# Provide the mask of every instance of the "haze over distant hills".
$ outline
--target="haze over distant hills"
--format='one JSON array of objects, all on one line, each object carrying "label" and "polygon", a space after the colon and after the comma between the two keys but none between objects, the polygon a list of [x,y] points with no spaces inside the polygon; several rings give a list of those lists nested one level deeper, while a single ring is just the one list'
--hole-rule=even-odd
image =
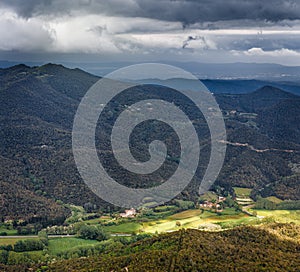
[{"label": "haze over distant hills", "polygon": [[[56,211],[62,218],[67,212],[55,201],[60,200],[66,203],[83,204],[89,203],[104,208],[108,206],[91,192],[82,181],[74,163],[71,146],[71,132],[74,115],[81,98],[92,84],[100,78],[78,69],[68,69],[61,65],[49,64],[43,66],[33,67],[19,65],[5,69],[0,69],[0,177],[1,191],[0,214],[5,217],[35,217],[44,215],[52,218]],[[283,199],[299,199],[300,193],[300,136],[300,97],[272,86],[265,86],[257,90],[243,94],[214,94],[224,114],[228,136],[228,147],[226,161],[217,183],[230,189],[233,186],[242,186],[254,188],[254,192],[265,196],[274,195]],[[181,197],[193,199],[195,195],[195,185],[191,184]],[[130,180],[129,186],[139,186],[134,181]],[[241,80],[240,93],[244,92]],[[49,206],[51,211],[45,214]],[[31,202],[26,201],[30,198]]]},{"label": "haze over distant hills", "polygon": [[[300,95],[300,66],[285,66],[277,64],[249,63],[209,63],[187,62],[162,62],[163,63],[173,65],[186,70],[192,73],[202,81],[212,93],[247,93],[266,85],[270,85]],[[62,62],[63,66],[74,69],[78,67],[92,74],[99,76],[103,76],[118,69],[136,63],[130,62],[107,62],[95,63],[91,62],[87,63],[71,62]],[[19,64],[19,62],[7,61],[0,61],[0,68],[7,68]],[[43,65],[43,62],[23,62],[30,67]],[[181,82],[177,79],[173,79],[174,84],[181,84]],[[185,86],[188,85],[193,86],[193,82],[184,82]],[[163,84],[158,79],[157,84]]]},{"label": "haze over distant hills", "polygon": [[[192,73],[200,79],[206,79],[235,80],[239,79],[248,80],[275,81],[286,82],[284,81],[292,82],[296,82],[300,83],[299,79],[300,75],[300,66],[288,66],[272,63],[212,63],[190,62],[184,62],[166,61],[160,60],[162,61],[152,61],[158,63],[162,63],[176,66],[186,70]],[[103,76],[115,70],[126,66],[135,64],[140,62],[75,62],[61,62],[61,64],[69,68],[74,68],[78,67],[88,72],[99,76]],[[7,68],[19,64],[19,62],[0,60],[0,68]],[[29,66],[39,66],[46,63],[41,62],[25,61],[23,63]]]}]

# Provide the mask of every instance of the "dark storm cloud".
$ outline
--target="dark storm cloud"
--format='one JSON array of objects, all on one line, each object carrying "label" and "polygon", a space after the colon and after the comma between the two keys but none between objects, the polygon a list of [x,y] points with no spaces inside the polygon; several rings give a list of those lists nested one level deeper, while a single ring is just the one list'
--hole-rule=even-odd
[{"label": "dark storm cloud", "polygon": [[34,16],[39,10],[39,13],[48,13],[48,12],[52,5],[53,0],[47,1],[49,0],[43,0],[39,1],[31,0],[24,1],[20,0],[16,0],[8,1],[10,0],[5,0],[0,2],[0,7],[6,7],[11,8],[17,13],[21,16],[26,17],[30,17]]},{"label": "dark storm cloud", "polygon": [[193,60],[227,62],[231,61],[274,62],[299,64],[300,51],[300,0],[272,0],[268,1],[254,0],[77,0],[0,0],[0,54],[2,58],[8,56],[13,59],[24,55],[29,59],[51,59],[61,55],[67,59],[72,58],[84,60],[93,60],[98,54],[101,58],[131,59],[152,61],[159,59],[170,59]]},{"label": "dark storm cloud", "polygon": [[276,21],[300,19],[300,2],[289,0],[273,0],[269,1],[253,0],[184,0],[100,0],[75,0],[71,1],[51,0],[44,0],[40,1],[30,0],[2,0],[0,6],[12,8],[21,16],[28,17],[32,17],[38,15],[57,15],[76,11],[84,13],[98,13],[115,16],[151,18],[168,21],[177,21],[181,22],[183,26],[201,22],[211,22],[233,20]]}]

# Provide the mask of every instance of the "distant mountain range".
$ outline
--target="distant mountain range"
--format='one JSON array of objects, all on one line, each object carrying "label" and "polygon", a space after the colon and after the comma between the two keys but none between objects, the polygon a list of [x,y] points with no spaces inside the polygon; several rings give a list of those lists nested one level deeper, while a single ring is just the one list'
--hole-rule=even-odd
[{"label": "distant mountain range", "polygon": [[[175,62],[159,60],[160,61],[152,61],[158,63],[162,63],[177,66],[190,72],[200,79],[227,80],[230,82],[232,80],[253,80],[273,82],[279,81],[280,82],[296,82],[300,85],[300,66],[287,66],[271,63],[211,63],[189,62]],[[130,65],[136,64],[138,62],[61,62],[62,65],[69,68],[74,68],[78,67],[88,72],[99,76],[103,76],[117,69]],[[19,62],[0,60],[0,68],[8,68],[19,64]],[[40,66],[46,63],[41,62],[31,62],[23,62],[29,66]]]},{"label": "distant mountain range", "polygon": [[[282,89],[282,90],[293,93],[300,96],[300,83],[294,82],[282,82],[278,81],[274,82],[270,81],[254,80],[245,80],[239,79],[233,80],[211,79],[202,79],[201,81],[212,93],[217,94],[227,93],[228,94],[244,94],[252,92],[256,90],[265,86],[271,86]],[[161,85],[168,84],[168,86],[181,87],[188,88],[192,90],[196,87],[197,89],[198,83],[196,80],[174,78],[166,80],[153,79],[137,80],[137,82],[142,83],[152,83]]]},{"label": "distant mountain range", "polygon": [[[47,64],[42,66],[32,67],[20,65],[0,70],[0,214],[5,218],[31,218],[42,216],[59,220],[68,213],[60,204],[60,201],[83,205],[88,203],[104,208],[110,205],[96,197],[83,182],[75,166],[71,146],[71,134],[74,115],[81,99],[91,85],[98,81],[98,77],[78,69],[69,69],[61,65]],[[254,83],[252,92],[248,81],[235,81],[238,92],[234,91],[213,91],[224,115],[228,136],[226,162],[216,183],[230,189],[233,186],[242,186],[254,188],[254,193],[266,196],[274,195],[283,199],[300,199],[300,97],[292,93],[284,91],[274,86],[264,86],[258,89]],[[197,188],[192,183],[181,197],[193,199]],[[219,88],[231,88],[222,86],[222,81],[204,81],[205,85],[215,83]],[[143,186],[131,179],[129,184],[124,183],[131,186]]]}]

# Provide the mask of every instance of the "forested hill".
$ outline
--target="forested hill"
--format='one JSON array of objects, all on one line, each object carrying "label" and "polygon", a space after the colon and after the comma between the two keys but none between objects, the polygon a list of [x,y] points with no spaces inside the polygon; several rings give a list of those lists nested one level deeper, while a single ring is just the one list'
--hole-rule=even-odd
[{"label": "forested hill", "polygon": [[[45,271],[135,271],[139,272],[146,271],[275,271],[299,271],[300,263],[300,247],[299,226],[291,224],[273,224],[262,228],[252,227],[242,227],[235,229],[219,232],[207,232],[196,230],[184,230],[160,235],[128,245],[124,245],[116,242],[113,247],[105,249],[105,245],[103,245],[103,252],[99,255],[93,257],[77,258],[54,262],[46,266],[41,265]],[[19,271],[25,271],[26,267],[18,266]],[[8,269],[17,269],[10,267],[6,267],[7,271],[14,271]],[[76,250],[74,250],[74,256],[76,256]]]},{"label": "forested hill", "polygon": [[[71,145],[71,131],[73,119],[80,99],[92,84],[96,82],[98,78],[78,69],[71,70],[59,65],[49,64],[39,67],[31,67],[20,65],[5,69],[0,69],[0,139],[0,197],[0,215],[6,219],[13,218],[20,218],[30,220],[42,217],[46,221],[57,217],[61,222],[70,212],[55,202],[60,199],[66,202],[88,202],[96,197],[81,183],[72,158]],[[77,193],[83,192],[82,196]]]},{"label": "forested hill", "polygon": [[[0,69],[0,163],[0,213],[4,218],[19,217],[35,217],[41,214],[52,217],[55,211],[61,216],[67,213],[60,205],[60,201],[82,205],[87,204],[105,209],[108,205],[95,196],[85,185],[78,173],[73,158],[71,144],[71,130],[75,113],[81,98],[86,92],[99,78],[78,69],[68,69],[60,65],[49,64],[38,67],[31,67],[20,65],[5,69]],[[273,195],[285,199],[300,199],[300,193],[300,121],[300,100],[298,96],[270,86],[266,86],[251,93],[238,95],[230,94],[217,94],[216,98],[222,108],[227,128],[228,144],[226,162],[216,183],[225,187],[240,186],[254,188],[256,193],[264,196]],[[183,197],[193,199],[197,191],[194,183],[184,192]],[[137,187],[136,181],[131,179],[130,186]],[[123,176],[116,171],[115,175]]]}]

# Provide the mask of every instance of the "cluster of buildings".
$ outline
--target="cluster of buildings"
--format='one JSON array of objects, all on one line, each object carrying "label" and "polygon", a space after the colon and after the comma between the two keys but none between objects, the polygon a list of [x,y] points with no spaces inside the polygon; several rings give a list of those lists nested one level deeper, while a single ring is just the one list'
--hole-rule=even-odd
[{"label": "cluster of buildings", "polygon": [[[199,204],[200,209],[201,208],[208,209],[213,209],[219,212],[222,212],[223,210],[223,205],[220,204],[226,200],[226,197],[220,196],[218,196],[217,200],[213,201],[214,200],[205,200],[203,203]],[[134,218],[137,214],[137,210],[133,208],[126,210],[118,215],[122,218]]]},{"label": "cluster of buildings", "polygon": [[126,211],[124,213],[120,213],[120,217],[125,218],[131,218],[135,217],[137,213],[136,209],[132,208],[128,210],[124,210]]},{"label": "cluster of buildings", "polygon": [[207,200],[200,204],[200,208],[210,209],[214,209],[220,212],[224,211],[223,210],[222,205],[220,203],[224,202],[226,199],[226,197],[220,196],[218,196],[218,199],[214,202]]}]

